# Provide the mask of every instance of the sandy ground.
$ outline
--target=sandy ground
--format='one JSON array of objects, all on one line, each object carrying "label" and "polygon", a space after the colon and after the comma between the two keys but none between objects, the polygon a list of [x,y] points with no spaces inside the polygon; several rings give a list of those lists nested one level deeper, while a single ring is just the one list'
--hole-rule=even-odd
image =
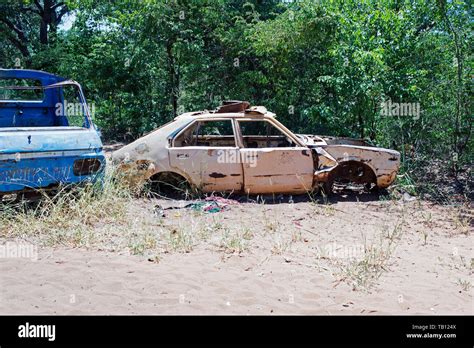
[{"label": "sandy ground", "polygon": [[140,236],[142,223],[147,229],[143,245],[130,243],[120,246],[122,236],[107,234],[97,243],[74,248],[63,246],[40,246],[33,258],[5,256],[0,261],[0,314],[372,314],[474,314],[472,278],[474,253],[472,211],[464,215],[453,209],[416,201],[386,201],[366,195],[335,198],[329,205],[306,200],[291,202],[242,203],[230,205],[228,210],[216,213],[202,213],[184,209],[157,211],[157,204],[163,207],[184,203],[162,200],[136,200],[129,213],[137,220],[129,230],[133,238]]}]

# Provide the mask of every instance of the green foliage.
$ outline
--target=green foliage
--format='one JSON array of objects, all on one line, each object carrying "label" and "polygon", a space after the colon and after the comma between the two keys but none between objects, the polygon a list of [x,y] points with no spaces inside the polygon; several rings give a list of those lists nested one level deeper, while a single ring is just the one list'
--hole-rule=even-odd
[{"label": "green foliage", "polygon": [[[214,108],[226,99],[243,99],[272,110],[291,129],[297,132],[362,137],[379,145],[398,149],[403,155],[404,167],[410,172],[420,159],[451,159],[457,154],[458,161],[452,164],[454,170],[464,163],[472,164],[472,76],[473,72],[472,7],[468,1],[332,0],[308,1],[169,0],[115,1],[69,0],[62,6],[58,0],[49,0],[57,19],[48,28],[48,42],[41,37],[41,19],[33,1],[0,1],[0,67],[13,67],[18,56],[23,66],[45,70],[76,79],[83,84],[88,98],[96,107],[95,118],[106,138],[131,140],[157,127],[185,111]],[[388,100],[401,103],[420,103],[420,117],[395,116],[389,117],[381,115],[381,102]],[[68,14],[60,17],[60,10]]]}]

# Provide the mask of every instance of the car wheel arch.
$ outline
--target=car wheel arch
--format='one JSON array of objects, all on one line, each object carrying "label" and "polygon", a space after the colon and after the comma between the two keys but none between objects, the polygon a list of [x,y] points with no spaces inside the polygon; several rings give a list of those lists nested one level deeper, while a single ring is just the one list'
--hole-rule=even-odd
[{"label": "car wheel arch", "polygon": [[[377,181],[376,170],[369,164],[362,161],[354,160],[349,160],[337,163],[339,164],[334,168],[329,175],[328,181],[325,185],[325,191],[328,192],[332,191],[332,186],[338,179],[343,181],[348,180],[349,182],[353,182],[357,184],[375,185],[375,189],[377,186]],[[361,168],[364,172],[359,172]]]}]

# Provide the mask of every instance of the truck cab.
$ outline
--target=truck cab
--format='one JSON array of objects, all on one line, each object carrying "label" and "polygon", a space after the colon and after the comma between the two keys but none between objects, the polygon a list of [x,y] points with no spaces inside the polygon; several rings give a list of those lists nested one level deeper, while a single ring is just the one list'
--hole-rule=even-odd
[{"label": "truck cab", "polygon": [[0,201],[22,193],[34,193],[41,189],[47,190],[66,185],[96,181],[101,175],[106,164],[99,132],[92,121],[90,108],[87,104],[80,84],[62,77],[41,71],[17,69],[0,69]]}]

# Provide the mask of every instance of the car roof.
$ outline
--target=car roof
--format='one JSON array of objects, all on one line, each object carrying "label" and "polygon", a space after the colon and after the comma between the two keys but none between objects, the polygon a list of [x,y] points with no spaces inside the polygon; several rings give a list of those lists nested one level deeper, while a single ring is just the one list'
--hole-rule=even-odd
[{"label": "car roof", "polygon": [[182,119],[193,119],[224,118],[253,118],[257,119],[268,118],[274,118],[277,116],[273,113],[268,111],[265,107],[259,106],[254,106],[242,112],[221,113],[214,111],[208,111],[208,110],[188,112],[176,117],[175,120]]}]

